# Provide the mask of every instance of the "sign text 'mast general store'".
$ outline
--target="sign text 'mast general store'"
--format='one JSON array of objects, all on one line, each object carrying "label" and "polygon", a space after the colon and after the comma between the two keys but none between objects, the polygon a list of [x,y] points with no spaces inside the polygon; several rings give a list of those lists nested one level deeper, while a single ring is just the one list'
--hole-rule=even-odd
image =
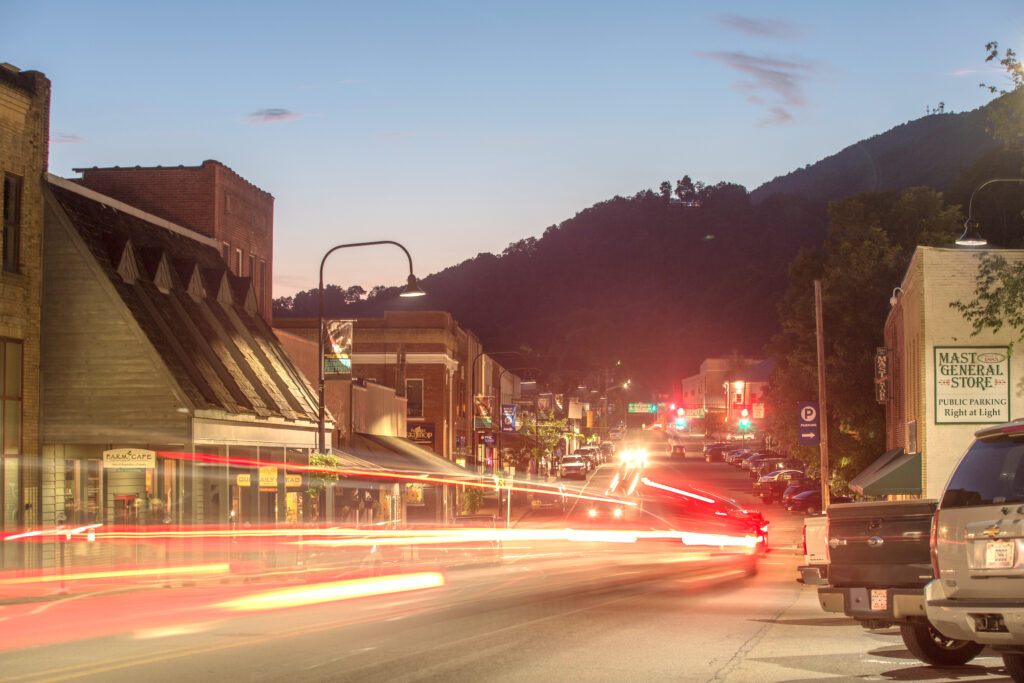
[{"label": "sign text 'mast general store'", "polygon": [[1007,347],[935,347],[935,424],[984,424],[1010,421],[1009,355]]}]

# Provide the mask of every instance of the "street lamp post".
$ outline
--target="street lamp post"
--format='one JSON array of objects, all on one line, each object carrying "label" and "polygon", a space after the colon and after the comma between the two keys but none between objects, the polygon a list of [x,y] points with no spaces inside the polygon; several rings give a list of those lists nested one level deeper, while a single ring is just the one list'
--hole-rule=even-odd
[{"label": "street lamp post", "polygon": [[406,288],[399,295],[403,297],[415,297],[425,295],[419,287],[413,271],[413,266],[411,256],[406,248],[397,242],[388,240],[375,241],[344,244],[333,247],[325,253],[321,261],[319,271],[318,300],[318,399],[319,403],[318,426],[318,452],[326,453],[325,412],[324,329],[324,268],[327,258],[333,253],[341,249],[376,245],[389,244],[396,246],[402,250],[408,258],[409,272]]},{"label": "street lamp post", "polygon": [[1002,182],[1009,182],[1024,183],[1024,178],[992,178],[981,183],[973,190],[969,200],[968,215],[967,219],[964,224],[964,231],[955,243],[959,246],[985,246],[988,240],[980,234],[978,221],[973,218],[973,204],[974,198],[978,191],[990,184]]}]

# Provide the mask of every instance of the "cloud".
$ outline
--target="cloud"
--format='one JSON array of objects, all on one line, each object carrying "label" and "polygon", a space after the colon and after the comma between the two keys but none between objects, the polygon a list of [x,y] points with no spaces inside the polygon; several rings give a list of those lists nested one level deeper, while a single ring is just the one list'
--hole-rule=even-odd
[{"label": "cloud", "polygon": [[75,144],[84,142],[83,138],[75,134],[57,132],[51,137],[50,142],[54,144]]},{"label": "cloud", "polygon": [[737,52],[697,52],[696,56],[716,62],[746,77],[734,83],[734,88],[750,103],[768,110],[771,117],[763,121],[761,125],[774,125],[788,122],[793,119],[791,108],[804,106],[806,102],[803,93],[803,83],[815,70],[813,63],[792,59],[782,59],[770,57],[759,57]]},{"label": "cloud", "polygon": [[244,120],[249,123],[266,123],[290,121],[302,118],[303,114],[292,112],[282,108],[266,108],[250,113]]},{"label": "cloud", "polygon": [[802,27],[779,20],[738,16],[733,14],[726,14],[718,17],[717,21],[726,28],[750,35],[760,37],[782,39],[793,39],[798,38],[805,32]]}]

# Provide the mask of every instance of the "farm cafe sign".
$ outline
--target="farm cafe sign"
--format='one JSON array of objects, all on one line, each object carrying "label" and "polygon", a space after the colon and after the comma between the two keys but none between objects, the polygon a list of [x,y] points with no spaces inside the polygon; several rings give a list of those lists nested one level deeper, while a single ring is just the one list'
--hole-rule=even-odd
[{"label": "farm cafe sign", "polygon": [[104,469],[155,469],[156,452],[151,450],[122,448],[103,451],[102,460]]},{"label": "farm cafe sign", "polygon": [[935,424],[985,424],[1010,421],[1009,358],[1008,348],[1004,347],[935,347]]}]

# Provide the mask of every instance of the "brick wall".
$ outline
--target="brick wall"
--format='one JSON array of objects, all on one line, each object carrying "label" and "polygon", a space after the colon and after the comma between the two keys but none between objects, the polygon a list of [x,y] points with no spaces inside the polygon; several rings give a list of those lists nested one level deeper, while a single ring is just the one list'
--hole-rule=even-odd
[{"label": "brick wall", "polygon": [[42,181],[48,165],[50,82],[42,73],[32,71],[18,72],[0,66],[0,174],[9,173],[22,178],[20,258],[17,272],[0,271],[0,336],[23,341],[22,381],[21,499],[18,505],[23,513],[19,522],[31,526],[40,523],[39,468],[40,447],[39,426],[39,369],[43,206]]},{"label": "brick wall", "polygon": [[[227,263],[233,273],[252,279],[261,313],[265,320],[271,321],[273,236],[273,196],[250,183],[226,166],[214,160],[206,160],[200,166],[83,168],[74,170],[83,175],[78,181],[84,186],[217,240],[228,245]],[[239,251],[241,255],[241,269],[236,261]]]},{"label": "brick wall", "polygon": [[[984,424],[958,424],[938,423],[936,415],[936,394],[935,347],[1007,346],[1014,340],[1015,332],[1006,326],[998,332],[986,330],[974,336],[970,325],[950,304],[955,301],[967,301],[973,298],[980,254],[995,251],[1011,262],[1024,260],[1024,252],[1013,250],[983,250],[955,248],[918,247],[902,283],[896,310],[887,323],[886,340],[893,343],[893,369],[901,374],[902,389],[887,408],[887,429],[902,430],[896,435],[887,436],[887,442],[896,447],[907,446],[907,423],[916,422],[918,450],[922,453],[923,497],[932,498],[939,496],[953,469],[973,439],[973,433]],[[1010,418],[1022,417],[1024,405],[1024,347],[1017,342],[1009,356],[1009,374]]]}]

